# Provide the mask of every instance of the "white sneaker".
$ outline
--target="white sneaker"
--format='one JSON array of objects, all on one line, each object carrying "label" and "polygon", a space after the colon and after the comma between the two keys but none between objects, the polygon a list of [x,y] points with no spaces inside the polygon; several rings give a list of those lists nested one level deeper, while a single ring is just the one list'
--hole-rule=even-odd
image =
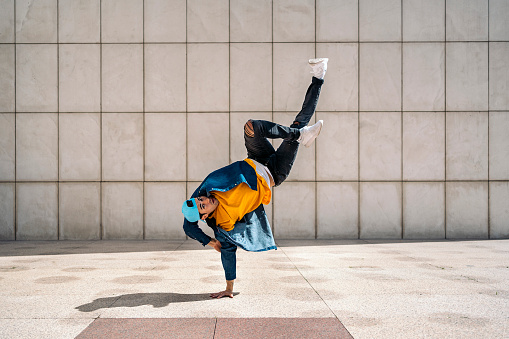
[{"label": "white sneaker", "polygon": [[323,120],[319,120],[317,123],[311,126],[307,126],[301,129],[300,130],[300,136],[297,141],[304,145],[306,147],[310,147],[313,142],[320,133],[323,126]]},{"label": "white sneaker", "polygon": [[308,62],[312,69],[311,74],[312,72],[313,76],[319,79],[323,79],[327,69],[327,66],[328,58],[320,58],[316,59],[310,59]]}]

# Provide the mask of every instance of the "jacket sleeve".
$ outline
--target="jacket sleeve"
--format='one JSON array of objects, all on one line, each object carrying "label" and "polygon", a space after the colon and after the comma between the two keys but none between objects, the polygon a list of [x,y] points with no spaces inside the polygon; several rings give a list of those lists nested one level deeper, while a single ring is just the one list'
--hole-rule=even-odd
[{"label": "jacket sleeve", "polygon": [[194,222],[192,223],[188,221],[188,220],[184,218],[183,229],[187,236],[199,242],[204,246],[205,246],[210,242],[211,238],[206,234],[203,231],[198,225],[198,222]]},{"label": "jacket sleeve", "polygon": [[237,246],[234,245],[228,242],[221,242],[222,247],[221,248],[221,259],[223,267],[225,274],[225,280],[236,280],[236,254]]}]

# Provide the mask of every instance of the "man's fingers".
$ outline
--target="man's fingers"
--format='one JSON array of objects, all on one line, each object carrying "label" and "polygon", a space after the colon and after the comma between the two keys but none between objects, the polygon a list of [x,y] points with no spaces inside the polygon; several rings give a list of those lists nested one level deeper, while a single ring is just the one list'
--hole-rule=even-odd
[{"label": "man's fingers", "polygon": [[231,293],[223,291],[223,292],[209,294],[211,298],[215,298],[220,299],[220,298],[228,296],[228,297],[233,298],[233,293]]}]

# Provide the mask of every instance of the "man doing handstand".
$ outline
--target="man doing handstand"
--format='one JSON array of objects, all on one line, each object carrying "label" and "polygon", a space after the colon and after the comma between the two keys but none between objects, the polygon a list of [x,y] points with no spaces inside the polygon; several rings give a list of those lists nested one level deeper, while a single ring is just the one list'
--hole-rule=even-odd
[{"label": "man doing handstand", "polygon": [[[277,248],[263,206],[271,201],[271,188],[280,185],[290,174],[300,144],[309,147],[320,132],[323,125],[322,119],[312,126],[307,126],[315,111],[327,66],[328,58],[309,60],[313,75],[311,84],[308,88],[302,108],[295,118],[294,122],[288,127],[264,120],[248,120],[244,126],[244,136],[248,159],[235,162],[209,174],[182,207],[182,211],[185,217],[183,227],[185,232],[189,237],[198,241],[204,246],[208,245],[220,252],[226,280],[226,289],[222,292],[210,294],[213,298],[233,297],[233,284],[236,277],[236,251],[238,246],[247,251],[265,251]],[[213,229],[215,238],[211,238],[203,232],[197,224],[200,219]],[[269,139],[283,138],[281,145],[275,150]]]}]

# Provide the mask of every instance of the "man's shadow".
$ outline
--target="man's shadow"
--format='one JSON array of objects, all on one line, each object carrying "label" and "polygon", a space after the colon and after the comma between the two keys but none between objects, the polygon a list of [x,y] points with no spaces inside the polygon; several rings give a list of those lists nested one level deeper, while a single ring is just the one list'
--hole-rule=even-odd
[{"label": "man's shadow", "polygon": [[[133,294],[127,294],[113,297],[99,298],[89,303],[78,306],[76,309],[82,312],[92,312],[104,308],[129,307],[136,307],[146,305],[151,305],[156,308],[161,308],[173,303],[180,303],[198,301],[202,301],[212,299],[209,294],[190,294],[168,293],[137,293]],[[233,294],[238,295],[238,292]]]}]

